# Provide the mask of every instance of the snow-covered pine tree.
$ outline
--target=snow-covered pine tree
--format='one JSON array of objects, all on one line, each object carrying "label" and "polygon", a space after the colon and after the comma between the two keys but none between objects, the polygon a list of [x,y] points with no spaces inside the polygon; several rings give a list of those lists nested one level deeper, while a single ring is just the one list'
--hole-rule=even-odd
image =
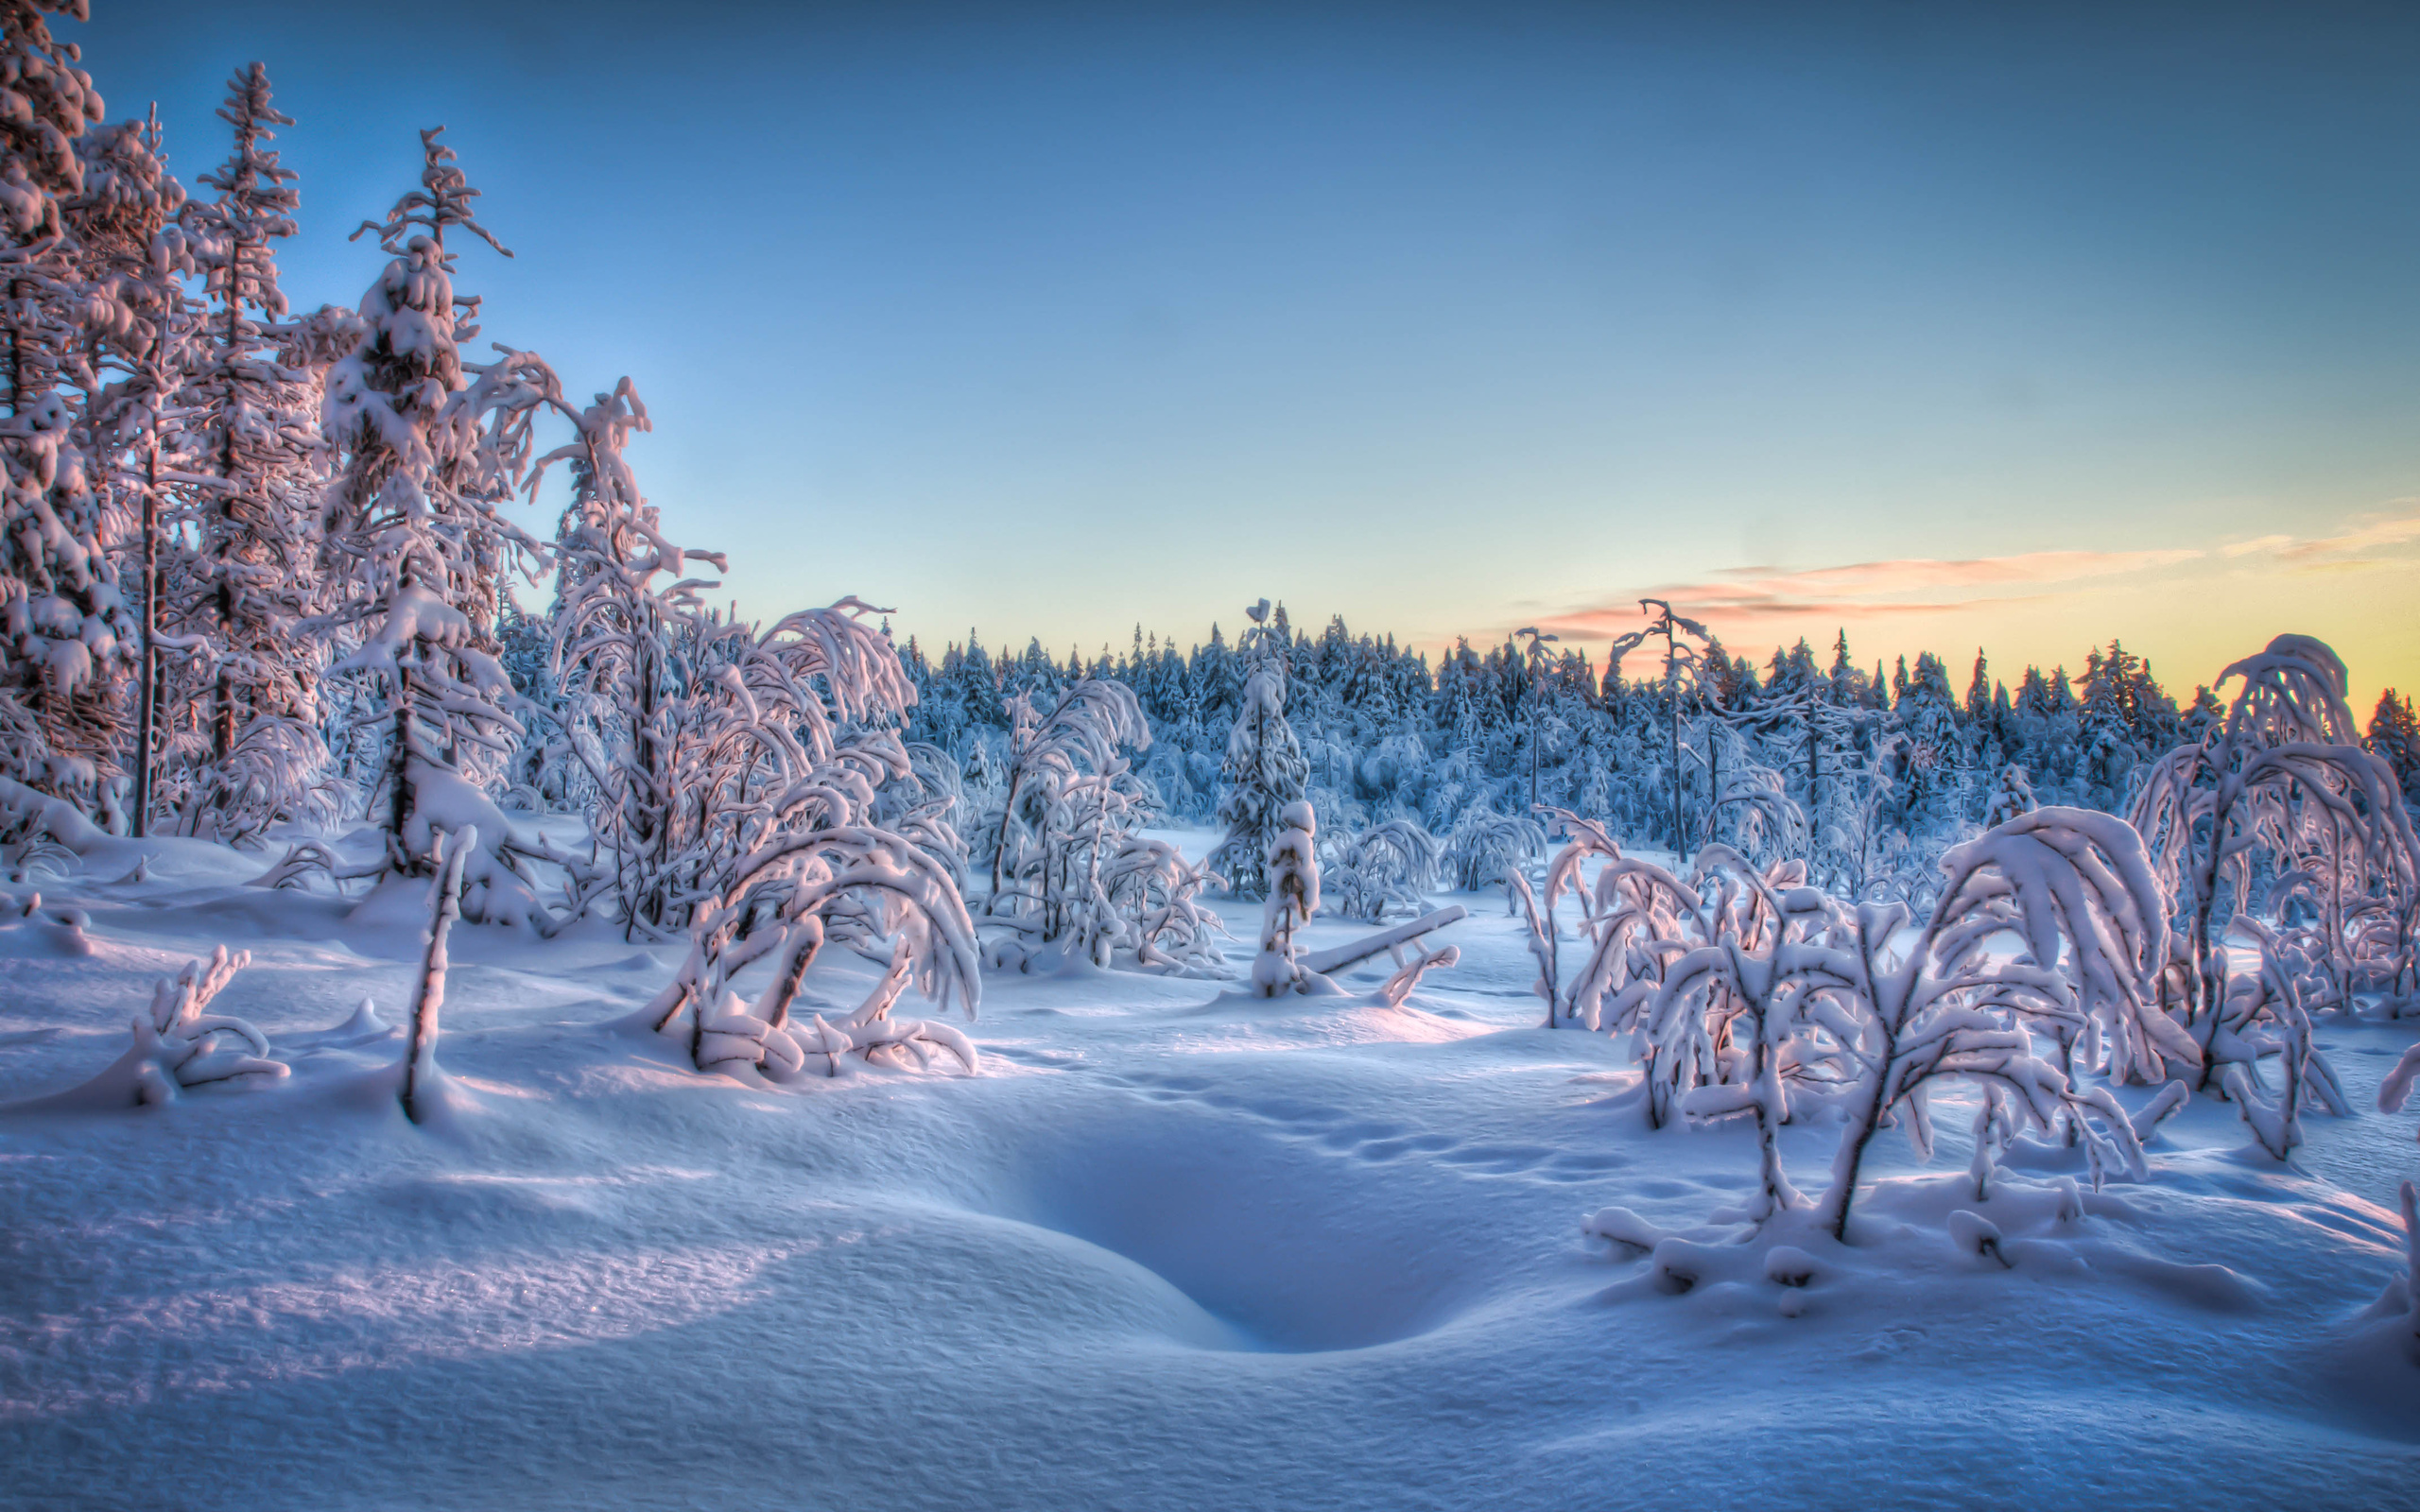
[{"label": "snow-covered pine tree", "polygon": [[82,0],[5,0],[0,9],[0,342],[7,415],[0,424],[0,771],[92,812],[101,807],[113,714],[95,720],[95,706],[113,710],[120,677],[138,633],[106,549],[102,502],[71,431],[78,416],[59,383],[81,300],[62,203],[82,189],[82,163],[74,144],[103,115],[103,102],[78,62],[77,48],[50,36],[48,14],[82,15]]},{"label": "snow-covered pine tree", "polygon": [[1215,816],[1227,828],[1226,837],[1211,858],[1210,867],[1228,879],[1231,897],[1262,897],[1268,888],[1267,860],[1270,845],[1286,827],[1282,816],[1287,805],[1303,799],[1309,769],[1286,716],[1288,658],[1290,647],[1281,613],[1272,625],[1268,599],[1247,610],[1253,627],[1238,637],[1237,655],[1246,668],[1221,772],[1225,787]]},{"label": "snow-covered pine tree", "polygon": [[473,190],[436,129],[424,131],[422,185],[400,198],[383,222],[364,222],[391,258],[360,304],[366,334],[325,377],[323,432],[341,458],[325,501],[325,570],[332,605],[323,627],[361,634],[359,647],[330,670],[365,679],[380,696],[389,730],[383,779],[371,812],[386,834],[389,870],[418,877],[433,870],[436,831],[476,827],[479,853],[466,859],[465,918],[544,920],[501,812],[481,791],[508,763],[523,729],[507,710],[514,696],[493,640],[505,573],[543,558],[543,546],[499,512],[529,473],[532,417],[543,407],[562,407],[557,378],[542,358],[499,347],[495,362],[467,362],[458,347],[475,334],[476,298],[456,295],[447,232],[474,234],[502,253],[505,248],[473,215]]},{"label": "snow-covered pine tree", "polygon": [[243,838],[284,817],[330,815],[336,801],[319,728],[326,640],[297,630],[318,609],[317,493],[325,484],[314,375],[284,322],[289,313],[275,262],[275,244],[295,234],[296,176],[267,145],[290,119],[274,109],[267,69],[257,61],[231,77],[219,116],[233,127],[233,151],[199,182],[218,192],[215,200],[188,202],[183,217],[211,306],[199,327],[190,374],[179,400],[192,464],[211,473],[216,486],[188,490],[192,544],[162,606],[169,630],[208,637],[215,655],[166,669],[167,702],[186,725],[168,754],[164,784],[179,833]]},{"label": "snow-covered pine tree", "polygon": [[[130,561],[120,564],[121,589],[133,596],[141,617],[134,635],[117,638],[111,657],[101,648],[89,696],[71,702],[87,741],[110,762],[120,756],[123,732],[131,726],[131,829],[146,833],[161,723],[161,572],[169,488],[195,482],[173,409],[191,337],[191,308],[181,278],[195,269],[182,227],[173,223],[186,194],[165,170],[156,112],[145,120],[92,128],[76,144],[83,167],[80,187],[61,206],[75,251],[78,328],[64,373],[85,398],[78,431],[91,475],[105,490],[109,535],[128,543]],[[130,701],[123,674],[132,672]]]},{"label": "snow-covered pine tree", "polygon": [[2420,810],[2420,717],[2416,719],[2411,699],[2390,688],[2383,691],[2371,717],[2364,742],[2366,747],[2388,763],[2402,787],[2407,807]]}]

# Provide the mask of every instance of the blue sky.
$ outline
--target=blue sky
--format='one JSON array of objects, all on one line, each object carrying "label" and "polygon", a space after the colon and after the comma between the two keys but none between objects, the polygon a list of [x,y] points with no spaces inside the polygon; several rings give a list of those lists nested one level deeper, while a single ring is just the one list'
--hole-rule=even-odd
[{"label": "blue sky", "polygon": [[679,535],[734,552],[733,590],[756,612],[859,593],[922,637],[1123,646],[1135,623],[1191,641],[1261,594],[1426,644],[1549,619],[1583,646],[1603,641],[1644,590],[1705,606],[1739,648],[1846,627],[1858,652],[2069,662],[2114,634],[2188,684],[2284,628],[2334,639],[2364,691],[2420,682],[2420,9],[2315,6],[933,7],[161,4],[95,0],[86,56],[116,116],[158,99],[187,182],[225,150],[213,111],[231,69],[260,57],[297,124],[280,143],[304,191],[303,234],[283,258],[297,302],[356,300],[382,259],[343,234],[411,184],[418,127],[443,122],[514,261],[466,251],[459,284],[487,296],[486,335],[544,352],[579,394],[631,374],[659,422],[632,458]]}]

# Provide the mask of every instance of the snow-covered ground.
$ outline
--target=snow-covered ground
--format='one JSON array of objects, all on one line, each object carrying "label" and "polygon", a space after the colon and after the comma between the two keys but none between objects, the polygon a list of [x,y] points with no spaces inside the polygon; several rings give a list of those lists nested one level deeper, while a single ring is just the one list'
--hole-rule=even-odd
[{"label": "snow-covered ground", "polygon": [[[283,1084],[111,1112],[0,1111],[0,1503],[43,1508],[1301,1508],[2083,1506],[2410,1507],[2420,1502],[2420,1371],[2363,1312],[2402,1265],[2391,1194],[2419,1163],[2410,1117],[2318,1118],[2290,1166],[2261,1156],[2225,1105],[2205,1098],[2159,1128],[2148,1183],[2113,1185],[2061,1220],[2058,1151],[2020,1152],[1991,1202],[1974,1204],[1957,1111],[1928,1165],[1888,1136],[1854,1249],[1817,1253],[1803,1288],[1709,1261],[1685,1294],[1647,1258],[1582,1232],[1587,1214],[1618,1206],[1667,1230],[1697,1228],[1754,1184],[1748,1130],[1648,1130],[1623,1048],[1600,1035],[1544,1029],[1518,926],[1490,894],[1448,936],[1463,954],[1398,1012],[1350,998],[1247,1001],[1227,985],[1106,973],[987,980],[977,1076],[874,1067],[778,1091],[689,1071],[681,1046],[623,1023],[678,964],[599,929],[544,943],[502,928],[457,927],[441,1057],[458,1094],[446,1115],[414,1127],[391,1099],[402,1038],[339,1030],[364,995],[399,1023],[422,947],[411,922],[351,922],[338,900],[240,885],[263,862],[194,843],[154,842],[145,880],[118,882],[112,856],[40,888],[91,915],[89,956],[27,924],[0,929],[0,1101],[65,1091],[116,1058],[156,980],[224,942],[254,957],[213,1007],[258,1023],[294,1072]],[[2321,1036],[2361,1106],[2411,1031],[2339,1024]],[[2012,1265],[1959,1248],[1941,1221],[1952,1207],[1996,1218]],[[1831,1130],[1784,1131],[1800,1185],[1820,1190]],[[809,996],[854,1003],[873,969],[838,960],[818,967]],[[1243,964],[1257,910],[1227,905]],[[1313,950],[1357,933],[1321,919]]]}]

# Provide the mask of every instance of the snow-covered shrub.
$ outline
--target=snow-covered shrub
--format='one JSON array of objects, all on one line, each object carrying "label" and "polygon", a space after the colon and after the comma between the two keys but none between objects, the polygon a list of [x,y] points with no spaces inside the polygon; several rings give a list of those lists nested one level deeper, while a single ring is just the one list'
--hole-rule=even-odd
[{"label": "snow-covered shrub", "polygon": [[[2251,937],[2261,961],[2256,971],[2232,971],[2209,1046],[2223,1069],[2221,1086],[2261,1145],[2279,1160],[2304,1143],[2300,1113],[2308,1103],[2338,1116],[2350,1114],[2350,1106],[2331,1066],[2315,1046],[2311,1022],[2305,1005],[2316,972],[2299,970],[2286,942],[2257,919],[2240,918],[2234,927]],[[2262,1058],[2274,1054],[2279,1062],[2279,1086],[2273,1095],[2256,1071]]]},{"label": "snow-covered shrub", "polygon": [[927,742],[910,741],[904,745],[909,769],[880,788],[872,816],[879,826],[903,833],[927,851],[963,886],[971,850],[957,826],[956,817],[966,802],[961,774],[946,751]]},{"label": "snow-covered shrub", "polygon": [[290,1068],[272,1057],[268,1040],[257,1028],[242,1019],[203,1011],[239,971],[250,964],[250,954],[219,946],[206,961],[191,961],[175,978],[159,981],[149,1007],[132,1020],[132,1043],[122,1057],[94,1079],[73,1090],[41,1101],[39,1106],[107,1108],[155,1106],[174,1101],[182,1090],[214,1085],[258,1086],[286,1077]]},{"label": "snow-covered shrub", "polygon": [[1477,892],[1492,885],[1505,884],[1510,890],[1510,875],[1545,854],[1545,831],[1534,819],[1500,814],[1483,806],[1464,808],[1445,842],[1441,861],[1445,875],[1457,891]]},{"label": "snow-covered shrub", "polygon": [[[1910,936],[1904,903],[1865,903],[1844,913],[1820,941],[1784,944],[1779,954],[1816,1025],[1839,1046],[1849,1077],[1838,1099],[1846,1116],[1830,1188],[1817,1205],[1816,1217],[1835,1237],[1843,1239],[1867,1143],[1889,1118],[1898,1121],[1920,1154],[1931,1150],[1930,1085],[1945,1076],[2000,1086],[2016,1118],[2030,1127],[2064,1129],[2083,1146],[2097,1180],[2111,1166],[2141,1174],[2141,1148],[2131,1124],[2104,1088],[2078,1089],[2061,1068],[2037,1055],[2036,1034],[2064,1039],[2096,1018],[2152,1000],[2165,956],[2164,901],[2136,833],[2120,819],[2087,811],[2052,807],[2020,816],[1952,850],[1943,862],[1946,883],[1930,917]],[[2022,949],[2003,959],[1998,941],[2013,938]]]},{"label": "snow-covered shrub", "polygon": [[1128,836],[1102,867],[1101,885],[1115,922],[1115,954],[1140,969],[1184,974],[1215,973],[1225,960],[1215,941],[1228,933],[1221,919],[1201,900],[1205,891],[1221,880],[1203,863],[1189,863],[1174,844],[1145,836]]},{"label": "snow-covered shrub", "polygon": [[[888,1017],[901,990],[912,984],[945,1007],[955,998],[973,1015],[979,994],[978,944],[952,869],[916,840],[870,822],[879,786],[910,772],[896,729],[916,696],[890,640],[857,617],[869,608],[851,598],[836,608],[791,614],[761,635],[704,619],[688,622],[717,658],[660,717],[675,739],[671,760],[683,825],[663,876],[682,878],[690,899],[689,952],[679,972],[648,1010],[659,1031],[688,1016],[691,1057],[700,1069],[753,1068],[777,1079],[801,1074],[815,1054],[833,1071],[841,1053],[942,1044],[972,1064],[972,1052],[956,1030]],[[804,975],[828,942],[886,964],[886,976],[856,1013],[840,1022],[796,1023],[791,1013]],[[740,971],[764,960],[773,974],[752,1005],[730,988]]]},{"label": "snow-covered shrub", "polygon": [[1807,846],[1807,824],[1801,807],[1789,796],[1780,772],[1752,762],[1744,756],[1722,775],[1710,826],[1714,843],[1727,844],[1744,854],[1771,863],[1804,855]]},{"label": "snow-covered shrub", "polygon": [[1413,819],[1395,816],[1353,836],[1322,862],[1322,885],[1340,916],[1382,923],[1391,905],[1414,915],[1424,909],[1426,892],[1436,884],[1443,852],[1439,842]]},{"label": "snow-covered shrub", "polygon": [[1783,862],[1767,877],[1728,848],[1709,848],[1699,856],[1693,885],[1711,919],[1701,930],[1709,941],[1670,961],[1647,1016],[1645,1033],[1656,1051],[1648,1074],[1660,1077],[1670,1100],[1691,1123],[1709,1123],[1745,1114],[1754,1116],[1760,1156],[1759,1188],[1745,1215],[1758,1224],[1803,1202],[1782,1166],[1778,1130],[1791,1116],[1793,1095],[1825,1095],[1855,1074],[1856,1044],[1824,1024],[1815,998],[1823,988],[1802,974],[1806,949],[1828,936],[1839,920],[1839,904],[1803,883],[1803,867]]},{"label": "snow-covered shrub", "polygon": [[[691,951],[674,979],[647,1010],[659,1032],[690,1016],[690,1054],[699,1070],[754,1070],[777,1081],[796,1077],[819,1063],[827,1074],[837,1073],[841,1054],[895,1048],[923,1057],[933,1044],[951,1050],[972,1072],[976,1056],[962,1033],[943,1024],[889,1018],[901,991],[911,984],[943,1007],[959,1000],[972,1018],[980,996],[979,960],[975,931],[954,883],[929,856],[897,834],[857,825],[787,832],[727,867],[693,927]],[[856,1011],[836,1024],[816,1014],[803,1026],[791,1015],[804,974],[835,935],[888,946],[885,976]],[[741,999],[730,983],[757,962],[770,963],[771,977],[752,1004]]]},{"label": "snow-covered shrub", "polygon": [[1990,828],[2020,815],[2033,811],[2038,805],[2029,775],[2023,766],[2011,764],[2002,767],[1995,789],[1987,801],[1983,818],[1984,827]]},{"label": "snow-covered shrub", "polygon": [[1084,678],[1051,698],[1047,711],[1028,693],[1006,700],[1011,720],[1010,770],[1000,808],[983,821],[993,883],[985,919],[1008,924],[1039,947],[1061,946],[1063,954],[1106,965],[1124,926],[1103,872],[1141,816],[1143,792],[1119,751],[1149,747],[1151,738],[1132,690],[1120,683]]},{"label": "snow-covered shrub", "polygon": [[[1630,1035],[1646,1074],[1650,1122],[1659,1127],[1668,1119],[1678,1068],[1659,1062],[1658,1045],[1646,1032],[1645,1013],[1666,980],[1666,964],[1673,955],[1704,942],[1701,915],[1704,905],[1695,889],[1657,864],[1625,855],[1604,828],[1566,812],[1555,815],[1573,837],[1549,865],[1544,893],[1530,915],[1530,945],[1540,965],[1539,989],[1550,994],[1548,1022],[1578,1022],[1591,1030]],[[1560,966],[1560,928],[1556,911],[1565,892],[1577,899],[1582,916],[1578,932],[1588,948],[1580,971],[1564,985]],[[1599,864],[1593,879],[1583,876],[1583,867],[1592,860]]]}]

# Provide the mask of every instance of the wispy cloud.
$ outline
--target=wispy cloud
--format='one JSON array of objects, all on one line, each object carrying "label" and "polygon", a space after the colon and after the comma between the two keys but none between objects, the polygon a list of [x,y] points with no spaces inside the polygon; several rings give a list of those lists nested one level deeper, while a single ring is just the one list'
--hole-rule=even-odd
[{"label": "wispy cloud", "polygon": [[1634,628],[1639,625],[1638,595],[1669,599],[1684,612],[1726,627],[1749,627],[1812,619],[1861,620],[1952,612],[1984,602],[1999,605],[2034,601],[2056,595],[1985,591],[2036,587],[2174,565],[2206,555],[2191,548],[2125,552],[2048,551],[1966,559],[1895,558],[1797,571],[1756,566],[1720,571],[1700,581],[1662,585],[1610,602],[1567,611],[1549,622],[1560,634],[1611,636]]},{"label": "wispy cloud", "polygon": [[[2283,560],[2301,561],[2319,557],[2346,555],[2420,541],[2420,512],[2410,512],[2373,519],[2339,535],[2281,544],[2276,553]],[[2290,538],[2264,538],[2270,540],[2287,540]]]},{"label": "wispy cloud", "polygon": [[2293,545],[2296,538],[2288,535],[2273,534],[2223,544],[2218,549],[2227,558],[2238,558],[2262,552],[2272,552]]}]

